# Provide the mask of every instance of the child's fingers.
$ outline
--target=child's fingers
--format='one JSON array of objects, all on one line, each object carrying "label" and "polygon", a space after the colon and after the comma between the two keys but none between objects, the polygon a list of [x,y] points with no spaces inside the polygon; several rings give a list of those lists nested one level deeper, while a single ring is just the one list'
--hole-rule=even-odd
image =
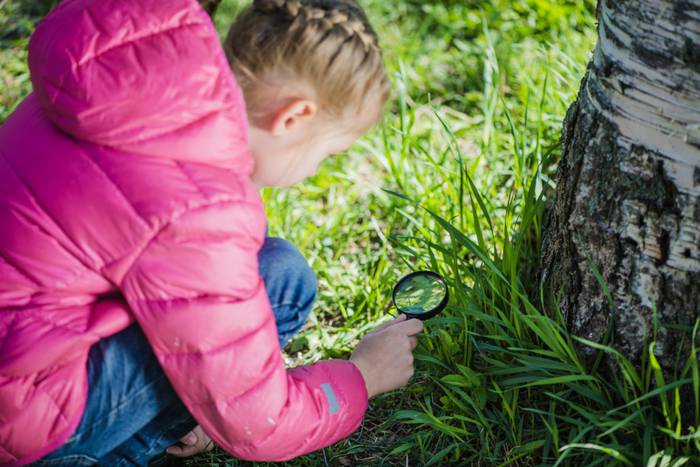
[{"label": "child's fingers", "polygon": [[189,446],[183,445],[179,443],[170,447],[166,449],[166,452],[177,457],[189,457],[199,453],[211,451],[214,447],[214,443],[210,441],[206,443],[198,443],[195,445]]},{"label": "child's fingers", "polygon": [[395,331],[404,333],[409,336],[412,336],[422,331],[424,326],[422,321],[417,319],[410,319],[394,325],[396,326]]},{"label": "child's fingers", "polygon": [[166,452],[177,457],[188,457],[198,453],[209,451],[214,448],[214,444],[200,426],[198,426],[189,433],[180,439],[180,441],[174,445],[166,449]]},{"label": "child's fingers", "polygon": [[166,449],[166,452],[177,457],[188,457],[194,455],[202,450],[197,446],[190,446],[180,445],[176,444]]},{"label": "child's fingers", "polygon": [[180,443],[181,443],[187,446],[192,446],[196,444],[198,440],[198,439],[194,431],[192,431],[180,439]]},{"label": "child's fingers", "polygon": [[406,315],[402,314],[401,313],[398,317],[392,320],[387,321],[381,324],[372,330],[371,332],[374,332],[379,331],[388,327],[404,321],[406,320]]}]

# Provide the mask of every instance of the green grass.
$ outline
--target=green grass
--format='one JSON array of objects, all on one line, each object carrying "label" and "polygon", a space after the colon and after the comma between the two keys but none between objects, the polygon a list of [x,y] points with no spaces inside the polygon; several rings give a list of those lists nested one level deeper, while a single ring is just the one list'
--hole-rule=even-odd
[{"label": "green grass", "polygon": [[34,28],[36,22],[43,17],[50,7],[50,2],[37,2],[0,0],[0,123],[3,122],[24,96],[32,90],[26,63],[27,53],[26,49],[28,38]]},{"label": "green grass", "polygon": [[[417,375],[407,388],[374,398],[361,429],[343,442],[288,463],[297,466],[336,465],[669,465],[694,465],[700,453],[700,387],[695,350],[675,375],[663,375],[655,362],[652,341],[639,369],[615,351],[613,342],[591,343],[569,335],[557,311],[542,308],[536,278],[544,203],[553,186],[552,177],[559,154],[558,140],[565,111],[573,101],[595,41],[594,5],[592,1],[508,0],[381,1],[363,1],[381,37],[395,92],[383,123],[346,152],[325,163],[316,177],[293,189],[264,191],[271,233],[293,241],[307,258],[319,277],[319,297],[310,322],[285,350],[290,364],[308,363],[331,357],[347,357],[361,335],[389,316],[391,286],[401,275],[418,268],[432,268],[447,277],[452,293],[447,312],[429,321],[416,353]],[[28,90],[23,51],[36,11],[0,8],[0,84],[0,120]],[[191,465],[249,465],[216,451],[190,460]],[[224,0],[215,22],[222,33],[240,6],[239,1]],[[592,368],[583,364],[575,349],[586,344],[599,352]],[[682,394],[691,394],[690,409],[681,417],[679,405]],[[3,25],[25,24],[8,36]],[[611,369],[612,378],[603,376],[602,369]]]}]

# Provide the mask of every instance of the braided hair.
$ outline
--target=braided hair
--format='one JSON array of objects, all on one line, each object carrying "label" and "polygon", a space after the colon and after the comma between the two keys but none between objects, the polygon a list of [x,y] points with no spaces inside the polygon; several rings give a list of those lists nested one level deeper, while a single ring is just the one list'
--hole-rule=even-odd
[{"label": "braided hair", "polygon": [[365,14],[355,0],[256,0],[235,20],[223,45],[237,79],[244,91],[252,120],[264,113],[264,109],[256,109],[256,102],[265,100],[258,91],[262,84],[281,76],[304,81],[314,89],[323,108],[337,114],[356,112],[368,107],[369,99],[379,100],[380,106],[388,99],[389,85],[377,36]]}]

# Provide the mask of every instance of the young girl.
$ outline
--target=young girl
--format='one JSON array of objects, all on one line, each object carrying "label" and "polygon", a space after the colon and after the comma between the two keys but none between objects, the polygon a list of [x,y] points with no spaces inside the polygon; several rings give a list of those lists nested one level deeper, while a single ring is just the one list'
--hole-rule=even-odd
[{"label": "young girl", "polygon": [[364,337],[349,360],[329,360],[286,371],[279,349],[304,322],[315,296],[315,277],[294,247],[280,239],[266,238],[264,211],[256,186],[293,184],[314,173],[326,156],[343,150],[378,120],[389,88],[376,37],[355,0],[258,0],[233,25],[225,44],[229,65],[209,18],[195,0],[65,0],[38,27],[29,45],[29,63],[34,89],[0,130],[0,464],[79,465],[143,465],[199,424],[216,443],[235,456],[255,460],[286,460],[328,445],[352,433],[362,420],[369,397],[405,385],[413,371],[412,351],[422,324],[415,320],[393,320]]}]

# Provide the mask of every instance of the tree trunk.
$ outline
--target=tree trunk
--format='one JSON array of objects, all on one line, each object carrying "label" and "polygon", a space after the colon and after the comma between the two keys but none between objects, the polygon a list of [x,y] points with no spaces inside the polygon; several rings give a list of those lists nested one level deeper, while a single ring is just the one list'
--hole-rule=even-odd
[{"label": "tree trunk", "polygon": [[[545,217],[541,279],[552,304],[560,308],[572,333],[598,342],[612,323],[615,347],[637,362],[653,332],[654,309],[660,327],[656,336],[655,355],[668,370],[687,358],[688,334],[671,325],[692,326],[700,314],[700,0],[598,0],[598,42],[576,100],[567,113],[562,134],[563,152],[555,197]],[[611,307],[591,265],[598,269],[611,293]]]}]

